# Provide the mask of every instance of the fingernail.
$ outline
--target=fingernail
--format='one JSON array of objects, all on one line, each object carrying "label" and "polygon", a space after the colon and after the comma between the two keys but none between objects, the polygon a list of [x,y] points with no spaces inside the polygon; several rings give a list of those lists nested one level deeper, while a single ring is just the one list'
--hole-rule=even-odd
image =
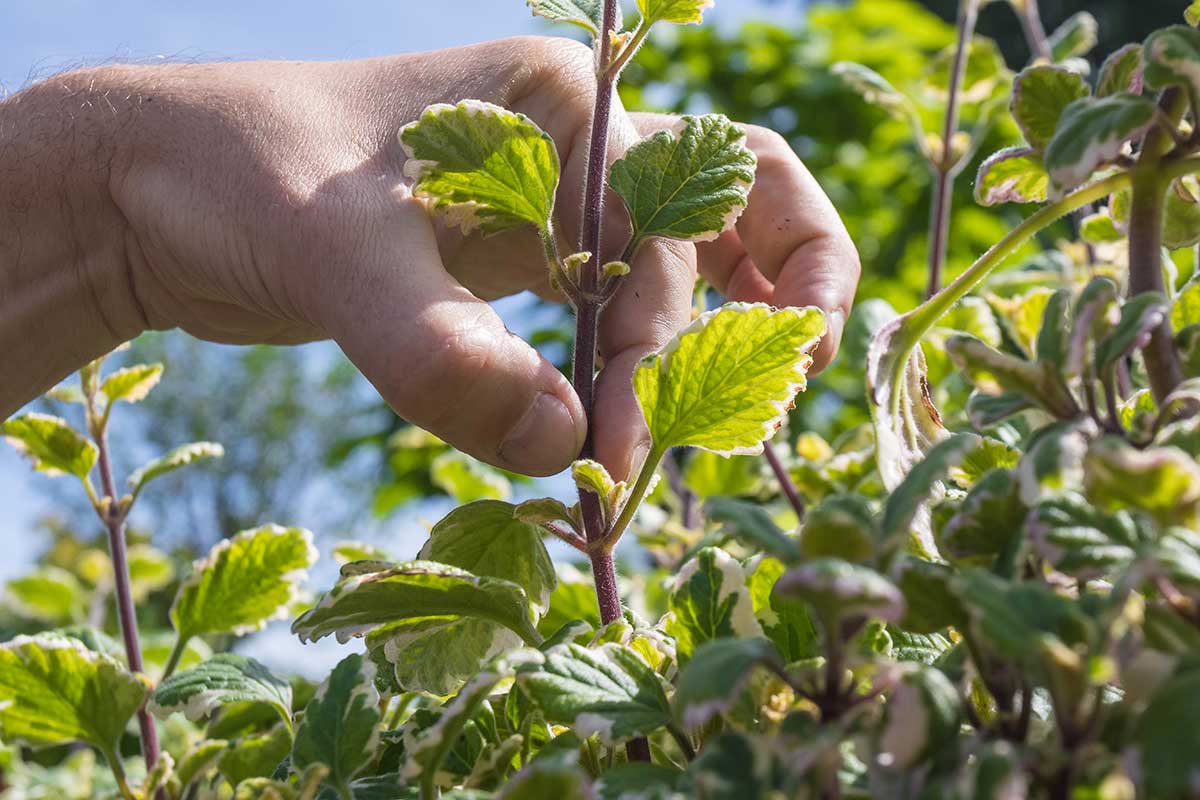
[{"label": "fingernail", "polygon": [[579,436],[574,419],[565,404],[553,394],[542,392],[509,432],[500,449],[500,456],[518,471],[532,475],[551,475],[563,469],[577,456]]}]

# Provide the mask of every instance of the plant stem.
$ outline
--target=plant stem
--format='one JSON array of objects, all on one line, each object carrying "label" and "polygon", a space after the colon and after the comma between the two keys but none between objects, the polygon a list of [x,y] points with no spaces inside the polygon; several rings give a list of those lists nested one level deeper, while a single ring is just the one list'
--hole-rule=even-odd
[{"label": "plant stem", "polygon": [[763,445],[763,454],[776,478],[784,495],[795,512],[799,520],[803,521],[805,514],[805,505],[787,471],[770,441],[766,441]]},{"label": "plant stem", "polygon": [[[1167,192],[1171,179],[1162,169],[1164,152],[1171,147],[1172,139],[1158,125],[1147,133],[1132,175],[1132,193],[1129,216],[1129,276],[1128,289],[1130,297],[1146,292],[1164,292],[1162,269],[1162,225]],[[1169,320],[1165,319],[1151,334],[1150,339],[1142,351],[1152,393],[1159,404],[1183,379],[1182,369],[1175,351]],[[1174,121],[1181,117],[1187,105],[1187,95],[1173,88],[1163,93],[1160,106],[1169,120]]]},{"label": "plant stem", "polygon": [[188,640],[179,636],[177,632],[173,646],[160,678],[160,683],[168,678],[174,673],[187,649]]},{"label": "plant stem", "polygon": [[690,739],[686,733],[676,725],[670,724],[668,727],[668,731],[674,739],[689,762],[695,759],[696,755],[696,751]]},{"label": "plant stem", "polygon": [[609,531],[595,546],[599,552],[612,553],[624,532],[632,520],[637,509],[640,505],[653,479],[659,463],[665,454],[658,447],[652,447],[642,465],[638,476],[626,499],[625,503]]},{"label": "plant stem", "polygon": [[946,257],[953,198],[953,184],[964,163],[963,159],[954,155],[953,139],[958,128],[960,95],[966,68],[969,45],[976,23],[978,8],[977,0],[960,0],[958,13],[956,46],[948,87],[947,103],[942,135],[942,145],[939,162],[933,165],[935,181],[935,192],[931,215],[929,241],[929,278],[927,297],[933,297],[940,289],[943,269]]},{"label": "plant stem", "polygon": [[1024,5],[1017,15],[1022,26],[1023,32],[1031,53],[1031,60],[1043,60],[1047,62],[1053,62],[1053,56],[1038,7],[1038,0],[1024,0]]},{"label": "plant stem", "polygon": [[112,748],[103,748],[102,754],[109,765],[114,777],[119,793],[124,800],[136,800],[136,796],[129,785],[126,773],[124,767],[116,750]]},{"label": "plant stem", "polygon": [[[119,505],[119,496],[116,490],[105,428],[98,424],[94,411],[94,399],[89,397],[88,406],[89,427],[98,450],[98,462],[105,499],[97,510],[107,530],[109,547],[114,573],[114,585],[118,619],[129,669],[135,673],[144,673],[135,608],[132,596],[124,524],[124,514]],[[159,746],[154,722],[144,705],[137,713],[143,757],[148,772],[153,769],[159,758]]]}]

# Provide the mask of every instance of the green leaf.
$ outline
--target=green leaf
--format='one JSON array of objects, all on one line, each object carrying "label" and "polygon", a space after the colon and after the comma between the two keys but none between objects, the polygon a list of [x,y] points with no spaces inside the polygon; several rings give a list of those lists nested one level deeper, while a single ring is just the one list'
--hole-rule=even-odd
[{"label": "green leaf", "polygon": [[862,495],[848,494],[827,497],[809,510],[804,519],[800,541],[800,550],[804,558],[834,557],[853,562],[865,563],[874,556],[878,537],[873,511],[868,501]]},{"label": "green leaf", "polygon": [[466,234],[478,228],[486,235],[532,223],[546,233],[551,231],[556,187],[559,180],[559,160],[553,140],[527,117],[481,101],[463,100],[456,105],[438,104],[425,109],[419,120],[403,127],[398,134],[409,160],[405,163],[405,175],[415,180],[413,195],[427,200]]},{"label": "green leaf", "polygon": [[141,364],[120,369],[110,374],[101,384],[100,391],[112,402],[121,401],[136,403],[144,399],[160,380],[164,367],[160,362],[153,364]]},{"label": "green leaf", "polygon": [[405,758],[401,775],[407,781],[421,780],[432,784],[446,757],[459,738],[468,722],[475,716],[500,681],[511,674],[511,669],[503,665],[495,666],[483,670],[466,682],[457,695],[437,710],[438,716],[436,722],[418,730],[407,729],[405,737]]},{"label": "green leaf", "polygon": [[408,691],[424,691],[441,696],[451,694],[463,682],[479,671],[481,665],[490,658],[521,644],[521,638],[507,628],[490,620],[469,616],[445,615],[415,616],[380,626],[366,635],[367,648],[378,665],[392,670],[392,679],[400,689]]},{"label": "green leaf", "polygon": [[628,210],[633,228],[630,250],[634,251],[649,238],[657,237],[696,242],[711,241],[732,227],[746,206],[757,163],[756,155],[745,146],[745,131],[722,115],[683,116],[680,130],[658,132],[631,147],[610,169],[609,184]]},{"label": "green leaf", "polygon": [[47,565],[8,582],[5,588],[5,598],[18,614],[51,625],[62,625],[82,618],[85,613],[85,590],[75,575],[59,567]]},{"label": "green leaf", "polygon": [[1110,213],[1105,209],[1084,218],[1080,224],[1080,237],[1085,241],[1091,244],[1109,244],[1118,242],[1124,239],[1125,235],[1118,229]]},{"label": "green leaf", "polygon": [[128,723],[141,706],[150,690],[145,679],[128,671],[115,659],[86,649],[78,640],[51,634],[41,634],[34,636],[20,636],[0,645],[0,736],[5,742],[36,747],[82,741],[94,745],[111,758]]},{"label": "green leaf", "polygon": [[1144,780],[1143,789],[1149,797],[1184,797],[1194,791],[1197,778],[1196,753],[1200,751],[1200,729],[1193,723],[1200,712],[1200,670],[1192,669],[1181,671],[1166,682],[1154,696],[1147,708],[1135,720],[1132,734],[1139,770]]},{"label": "green leaf", "polygon": [[208,717],[212,712],[227,704],[238,702],[258,702],[268,704],[278,712],[290,730],[291,723],[292,688],[288,682],[277,677],[256,660],[232,653],[222,653],[194,667],[174,674],[157,687],[148,705],[149,710],[163,719],[175,712],[183,712],[187,719],[195,721]]},{"label": "green leaf", "polygon": [[1100,69],[1095,92],[1097,97],[1105,97],[1123,92],[1140,94],[1142,86],[1143,46],[1132,42],[1116,50],[1105,59]]},{"label": "green leaf", "polygon": [[1045,361],[1030,362],[1001,352],[972,337],[956,336],[945,341],[946,350],[965,378],[980,390],[996,395],[1015,394],[1025,397],[1057,418],[1071,418],[1079,411],[1076,401],[1063,380],[1056,365]]},{"label": "green leaf", "polygon": [[1139,449],[1116,437],[1107,436],[1092,443],[1083,464],[1085,493],[1088,499],[1099,508],[1112,511],[1127,508],[1148,514],[1164,524],[1194,525],[1200,520],[1200,465],[1180,449],[1156,447]]},{"label": "green leaf", "polygon": [[203,459],[224,457],[224,449],[220,444],[209,442],[197,442],[183,445],[165,455],[146,464],[129,475],[128,484],[135,493],[140,491],[149,481]]},{"label": "green leaf", "polygon": [[776,669],[783,670],[776,647],[768,640],[759,638],[716,639],[700,645],[677,679],[674,701],[676,718],[680,720],[685,729],[693,730],[705,725],[714,717],[730,710],[746,688],[757,667],[774,665]]},{"label": "green leaf", "polygon": [[571,726],[581,740],[597,733],[604,744],[611,745],[630,738],[647,735],[670,722],[671,715],[662,680],[633,650],[615,643],[607,643],[593,650],[574,644],[554,646],[543,655],[542,663],[527,663],[517,669],[517,683],[542,711],[548,721]]},{"label": "green leaf", "polygon": [[917,557],[907,556],[900,559],[896,568],[897,584],[905,599],[905,612],[899,623],[904,630],[922,634],[929,634],[944,630],[949,627],[961,627],[966,624],[966,614],[961,602],[952,590],[951,583],[958,571],[945,564],[932,562]]},{"label": "green leaf", "polygon": [[1073,58],[1087,55],[1098,44],[1099,34],[1099,24],[1093,15],[1085,11],[1080,11],[1068,18],[1047,38],[1053,62],[1060,62]]},{"label": "green leaf", "polygon": [[1175,85],[1184,87],[1192,94],[1200,90],[1200,31],[1186,25],[1175,25],[1152,32],[1144,43],[1144,80],[1147,87],[1154,90],[1160,90]]},{"label": "green leaf", "polygon": [[907,544],[915,526],[920,537],[920,526],[929,522],[922,522],[922,515],[927,515],[927,504],[940,498],[935,490],[947,476],[952,467],[956,466],[971,452],[981,445],[983,439],[972,434],[957,434],[934,445],[925,457],[912,469],[899,486],[894,489],[886,504],[880,527],[886,542],[893,548]]},{"label": "green leaf", "polygon": [[1055,135],[1046,148],[1044,158],[1051,180],[1051,198],[1055,199],[1088,180],[1098,168],[1114,160],[1122,151],[1126,142],[1138,138],[1154,124],[1156,106],[1151,99],[1127,93],[1120,93],[1102,98],[1085,98],[1074,101],[1063,111]]},{"label": "green leaf", "polygon": [[829,628],[830,624],[849,616],[862,616],[882,619],[889,622],[897,622],[904,612],[904,598],[900,591],[888,580],[873,570],[836,559],[823,558],[811,561],[789,571],[779,579],[776,588],[782,595],[800,599],[810,604],[824,622],[831,636],[837,628]]},{"label": "green leaf", "polygon": [[755,550],[761,550],[788,562],[799,560],[800,550],[794,537],[790,536],[777,526],[767,511],[760,504],[723,497],[714,497],[705,504],[706,516],[710,521],[723,525],[724,529],[744,541]]},{"label": "green leaf", "polygon": [[1049,177],[1039,155],[1029,148],[1021,147],[1010,147],[999,151],[988,158],[980,165],[975,184],[975,198],[980,205],[989,206],[1008,202],[1027,203],[1046,201],[1049,183]]},{"label": "green leaf", "polygon": [[1034,508],[1027,520],[1027,532],[1035,551],[1061,572],[1083,580],[1090,580],[1107,576],[1134,560],[1142,536],[1132,518],[1125,511],[1108,514],[1096,509],[1081,496],[1071,493],[1050,499]]},{"label": "green leaf", "polygon": [[403,623],[407,625],[437,617],[446,618],[472,617],[507,627],[533,645],[540,639],[533,627],[527,596],[522,588],[508,580],[475,575],[455,567],[431,562],[414,561],[401,563],[380,571],[357,573],[343,568],[343,577],[315,606],[295,621],[291,629],[305,641],[316,641],[333,633],[343,643],[356,636],[362,636],[384,625]]},{"label": "green leaf", "polygon": [[1038,433],[1021,457],[1018,472],[1022,502],[1031,507],[1048,498],[1059,496],[1065,491],[1073,491],[1083,483],[1083,464],[1090,440],[1095,434],[1095,427],[1089,420],[1084,422],[1074,421],[1053,423]]},{"label": "green leaf", "polygon": [[0,423],[0,433],[4,434],[8,442],[32,462],[34,469],[52,476],[70,474],[82,480],[86,479],[99,454],[95,445],[76,432],[62,418],[38,413],[29,413]]},{"label": "green leaf", "polygon": [[1051,141],[1064,111],[1073,101],[1090,96],[1090,89],[1080,74],[1061,67],[1040,65],[1026,68],[1016,77],[1011,105],[1011,112],[1027,141],[1036,152],[1044,151]]},{"label": "green leaf", "polygon": [[1127,301],[1122,306],[1119,320],[1106,337],[1096,344],[1094,356],[1096,373],[1102,375],[1115,368],[1118,362],[1146,344],[1152,332],[1167,319],[1171,305],[1162,294],[1157,292],[1145,292]]},{"label": "green leaf", "polygon": [[375,666],[360,654],[352,654],[341,660],[306,707],[297,729],[292,752],[292,766],[302,769],[312,764],[323,764],[329,767],[328,781],[335,786],[345,786],[374,759],[379,733],[380,712],[377,707],[379,698],[374,685]]},{"label": "green leaf", "polygon": [[684,774],[676,768],[645,762],[633,762],[618,765],[605,770],[596,781],[596,793],[600,800],[674,800],[681,796],[678,792]]},{"label": "green leaf", "polygon": [[204,739],[194,744],[190,745],[178,763],[175,774],[181,786],[187,788],[196,780],[203,779],[211,773],[221,756],[228,746],[228,741]]},{"label": "green leaf", "polygon": [[1069,352],[1071,292],[1065,288],[1055,292],[1047,299],[1034,349],[1036,360],[1053,365],[1057,369],[1061,370],[1067,362]]},{"label": "green leaf", "polygon": [[650,25],[660,21],[681,24],[701,24],[704,10],[712,7],[714,0],[637,0],[638,9],[642,16],[644,25]]},{"label": "green leaf", "polygon": [[669,602],[670,615],[665,625],[667,633],[675,638],[681,662],[685,661],[701,643],[722,637],[762,636],[762,629],[754,613],[753,603],[746,586],[746,576],[740,564],[729,554],[718,548],[705,547],[681,567],[675,578]]},{"label": "green leaf", "polygon": [[824,333],[824,316],[815,308],[786,308],[776,310],[764,304],[733,303],[703,314],[673,339],[663,350],[643,360],[634,374],[634,388],[652,436],[655,450],[661,453],[674,446],[693,445],[724,455],[762,453],[762,442],[771,437],[782,422],[797,393],[805,387],[805,374],[812,360],[809,354]]},{"label": "green leaf", "polygon": [[566,753],[556,756],[541,757],[533,761],[505,784],[496,796],[497,800],[545,800],[550,797],[556,800],[596,800],[587,775],[577,764],[578,756],[573,753]]},{"label": "green leaf", "polygon": [[[896,118],[913,120],[917,113],[913,101],[906,95],[898,90],[879,73],[861,64],[843,61],[835,63],[830,67],[831,73],[838,77],[863,98],[865,102],[883,108]],[[920,123],[917,119],[916,126],[919,130]]]},{"label": "green leaf", "polygon": [[796,599],[783,596],[776,589],[778,578],[788,569],[782,562],[773,558],[767,557],[761,559],[752,571],[747,586],[751,596],[755,614],[765,634],[777,647],[788,663],[815,657],[819,654],[819,637],[804,603]]},{"label": "green leaf", "polygon": [[[227,749],[222,752],[217,762],[218,771],[234,786],[238,786],[239,798],[244,782],[259,779],[265,780],[274,774],[279,766],[287,757],[292,745],[292,733],[287,725],[280,723],[269,730],[261,733],[255,732],[243,737]],[[263,798],[278,796],[263,792]]]},{"label": "green leaf", "polygon": [[703,450],[692,451],[683,469],[683,485],[703,500],[721,495],[734,496],[756,493],[761,485],[760,462],[754,458],[742,456],[725,457]]},{"label": "green leaf", "polygon": [[924,760],[944,757],[946,750],[954,748],[962,722],[962,708],[957,689],[941,670],[928,667],[907,665],[888,698],[876,746],[878,762],[890,769],[907,770],[917,768]]},{"label": "green leaf", "polygon": [[444,491],[460,504],[483,499],[506,500],[512,496],[512,487],[510,482],[502,473],[487,465],[456,450],[449,450],[434,459],[430,469],[430,479],[434,485]]},{"label": "green leaf", "polygon": [[214,546],[204,558],[194,562],[191,575],[181,584],[171,609],[171,620],[181,639],[217,633],[231,633],[239,636],[263,629],[268,621],[286,617],[297,596],[298,587],[318,557],[310,531],[267,524],[262,527],[245,531]]},{"label": "green leaf", "polygon": [[[603,24],[604,0],[526,0],[534,15],[543,17],[552,21],[573,24],[586,30],[594,37],[598,37]],[[623,27],[619,5],[616,31]]]},{"label": "green leaf", "polygon": [[1002,554],[1009,554],[1020,534],[1027,510],[1020,500],[1019,485],[1015,473],[1008,470],[993,470],[980,479],[963,500],[953,504],[957,510],[938,530],[939,552],[955,564],[973,564],[990,568]]},{"label": "green leaf", "polygon": [[541,613],[546,610],[557,581],[553,563],[544,545],[539,527],[514,518],[515,507],[510,504],[493,500],[480,500],[455,509],[435,525],[417,558],[451,565],[477,575],[503,579],[518,584]]},{"label": "green leaf", "polygon": [[365,542],[353,540],[343,540],[336,543],[332,549],[331,554],[335,562],[340,566],[350,563],[362,561],[372,561],[387,562],[392,560],[390,555],[383,549]]}]

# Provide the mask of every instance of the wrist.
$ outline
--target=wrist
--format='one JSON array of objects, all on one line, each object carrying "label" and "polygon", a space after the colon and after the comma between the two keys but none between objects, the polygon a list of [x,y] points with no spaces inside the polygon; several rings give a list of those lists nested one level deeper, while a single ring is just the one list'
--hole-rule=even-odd
[{"label": "wrist", "polygon": [[120,128],[129,122],[104,69],[66,74],[34,86],[0,103],[0,170],[5,184],[0,206],[0,347],[5,353],[6,373],[14,378],[0,390],[0,419],[86,363],[140,333],[145,327],[129,278],[125,222],[108,189],[117,159]]}]

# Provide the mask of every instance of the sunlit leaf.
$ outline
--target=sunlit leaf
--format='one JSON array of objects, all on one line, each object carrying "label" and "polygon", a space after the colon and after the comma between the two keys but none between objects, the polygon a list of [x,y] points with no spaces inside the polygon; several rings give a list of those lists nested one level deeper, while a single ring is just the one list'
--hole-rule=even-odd
[{"label": "sunlit leaf", "polygon": [[1151,99],[1127,93],[1119,93],[1103,98],[1084,98],[1073,102],[1063,111],[1055,135],[1046,147],[1044,158],[1051,180],[1051,197],[1055,198],[1087,181],[1096,169],[1112,161],[1122,152],[1126,143],[1139,137],[1154,124],[1156,106]]},{"label": "sunlit leaf", "polygon": [[74,574],[59,567],[46,565],[11,580],[5,586],[4,596],[8,604],[20,615],[51,625],[60,625],[81,619],[85,611],[86,592]]},{"label": "sunlit leaf", "polygon": [[962,721],[962,709],[958,690],[942,671],[933,668],[909,666],[901,674],[885,708],[883,721],[876,745],[878,762],[890,769],[907,770],[915,767],[925,759],[942,757],[954,747]]},{"label": "sunlit leaf", "polygon": [[1013,147],[996,152],[982,163],[976,178],[975,195],[977,202],[986,207],[1007,202],[1029,203],[1046,201],[1049,182],[1049,177],[1040,157],[1031,148]]},{"label": "sunlit leaf", "polygon": [[597,733],[603,743],[611,744],[653,732],[671,721],[670,709],[661,678],[633,651],[621,645],[609,643],[592,650],[570,643],[554,647],[545,653],[541,663],[529,663],[518,668],[517,683],[544,713],[548,721],[571,726],[581,739]]},{"label": "sunlit leaf", "polygon": [[659,352],[643,360],[634,374],[634,387],[656,448],[660,453],[673,446],[692,445],[723,454],[759,454],[763,444],[778,428],[797,394],[805,387],[805,373],[812,360],[809,354],[824,333],[824,316],[815,308],[774,309],[764,304],[734,303],[702,315]]},{"label": "sunlit leaf", "polygon": [[[603,23],[604,0],[526,0],[534,15],[543,17],[552,21],[573,24],[586,30],[594,37],[598,36]],[[616,29],[620,30],[622,23],[619,5]]]},{"label": "sunlit leaf", "polygon": [[1060,62],[1073,58],[1087,55],[1097,45],[1099,38],[1099,25],[1095,17],[1087,11],[1080,11],[1068,18],[1047,39],[1053,61]]},{"label": "sunlit leaf", "polygon": [[165,455],[146,464],[129,475],[128,483],[133,492],[139,492],[149,481],[200,460],[211,458],[221,458],[224,454],[224,449],[220,444],[209,442],[196,442],[183,445]]},{"label": "sunlit leaf", "polygon": [[111,402],[122,401],[134,403],[143,400],[159,382],[164,369],[162,363],[141,364],[120,369],[107,376],[100,386],[100,390]]},{"label": "sunlit leaf", "polygon": [[674,700],[675,714],[686,729],[696,729],[706,724],[715,716],[729,711],[745,689],[756,668],[771,664],[782,670],[778,652],[770,641],[761,638],[716,639],[700,646],[679,675]]},{"label": "sunlit leaf", "polygon": [[1038,152],[1045,150],[1053,137],[1064,111],[1073,101],[1090,96],[1090,89],[1082,77],[1076,73],[1060,67],[1039,65],[1025,69],[1015,78],[1011,109],[1013,116],[1029,144]]},{"label": "sunlit leaf", "polygon": [[1200,31],[1186,25],[1175,25],[1152,32],[1144,43],[1144,80],[1148,88],[1158,90],[1174,85],[1184,86],[1192,94],[1200,89]]},{"label": "sunlit leaf", "polygon": [[1174,448],[1156,448],[1138,449],[1115,437],[1109,436],[1092,443],[1083,465],[1085,493],[1089,500],[1100,508],[1111,510],[1126,508],[1139,510],[1151,515],[1165,524],[1193,525],[1200,521],[1200,469],[1195,460],[1182,451]]},{"label": "sunlit leaf", "polygon": [[811,605],[825,625],[829,636],[836,635],[836,621],[852,616],[873,617],[896,623],[904,612],[904,598],[898,588],[883,576],[869,568],[830,558],[823,558],[811,561],[789,571],[778,580],[777,589],[783,595],[800,599]]},{"label": "sunlit leaf", "polygon": [[[218,771],[233,785],[238,787],[236,798],[245,797],[247,784],[266,782],[288,756],[292,743],[292,733],[287,725],[280,723],[265,732],[256,731],[242,737],[232,746],[223,751],[217,761]],[[273,794],[260,784],[263,792],[255,796],[266,798],[278,798],[280,794]]]},{"label": "sunlit leaf", "polygon": [[762,634],[746,584],[746,576],[740,564],[720,548],[707,547],[703,549],[683,566],[676,575],[669,601],[670,614],[666,623],[666,631],[675,638],[680,658],[685,660],[701,643],[723,637],[754,636]]},{"label": "sunlit leaf", "polygon": [[86,479],[98,456],[98,451],[95,445],[76,432],[61,418],[39,413],[29,413],[0,423],[0,432],[13,447],[30,459],[35,469],[51,475],[70,474],[82,480]]},{"label": "sunlit leaf", "polygon": [[1116,50],[1107,57],[1100,69],[1096,87],[1096,97],[1104,97],[1123,92],[1141,94],[1142,82],[1143,48],[1141,44],[1131,43]]},{"label": "sunlit leaf", "polygon": [[297,729],[292,752],[292,764],[300,770],[312,764],[325,764],[330,770],[328,780],[335,786],[344,786],[358,774],[374,757],[379,734],[378,725],[380,713],[377,707],[378,695],[374,686],[375,666],[358,653],[344,658],[335,668],[306,707]]},{"label": "sunlit leaf", "polygon": [[660,21],[684,24],[698,24],[702,22],[702,15],[705,10],[712,7],[714,0],[637,0],[638,9],[643,17],[643,24],[652,24]]},{"label": "sunlit leaf", "polygon": [[243,532],[214,546],[204,558],[193,563],[191,575],[181,584],[171,609],[172,622],[181,639],[213,633],[228,633],[243,635],[262,629],[268,621],[286,617],[297,595],[299,585],[307,576],[307,571],[318,559],[311,532],[302,529],[269,525]]},{"label": "sunlit leaf", "polygon": [[237,702],[252,702],[265,703],[277,711],[287,726],[291,727],[292,688],[288,682],[274,675],[263,665],[254,659],[231,653],[221,653],[198,665],[172,675],[157,687],[148,705],[149,710],[157,716],[164,718],[175,712],[182,712],[189,720],[198,721],[225,705]]},{"label": "sunlit leaf", "polygon": [[415,180],[413,195],[426,199],[466,233],[479,228],[485,235],[528,224],[550,231],[559,171],[558,155],[553,140],[527,117],[484,102],[466,99],[456,105],[438,104],[426,109],[418,120],[403,127],[398,134],[409,160],[405,164],[405,175]]},{"label": "sunlit leaf", "polygon": [[430,469],[430,480],[459,503],[468,503],[480,499],[508,500],[512,494],[512,486],[508,479],[497,470],[456,450],[449,450],[434,459]]},{"label": "sunlit leaf", "polygon": [[681,129],[656,133],[631,147],[611,168],[609,184],[628,209],[633,227],[632,250],[653,236],[687,241],[710,241],[732,227],[746,206],[757,163],[756,155],[745,146],[745,131],[721,115],[683,116]]}]

